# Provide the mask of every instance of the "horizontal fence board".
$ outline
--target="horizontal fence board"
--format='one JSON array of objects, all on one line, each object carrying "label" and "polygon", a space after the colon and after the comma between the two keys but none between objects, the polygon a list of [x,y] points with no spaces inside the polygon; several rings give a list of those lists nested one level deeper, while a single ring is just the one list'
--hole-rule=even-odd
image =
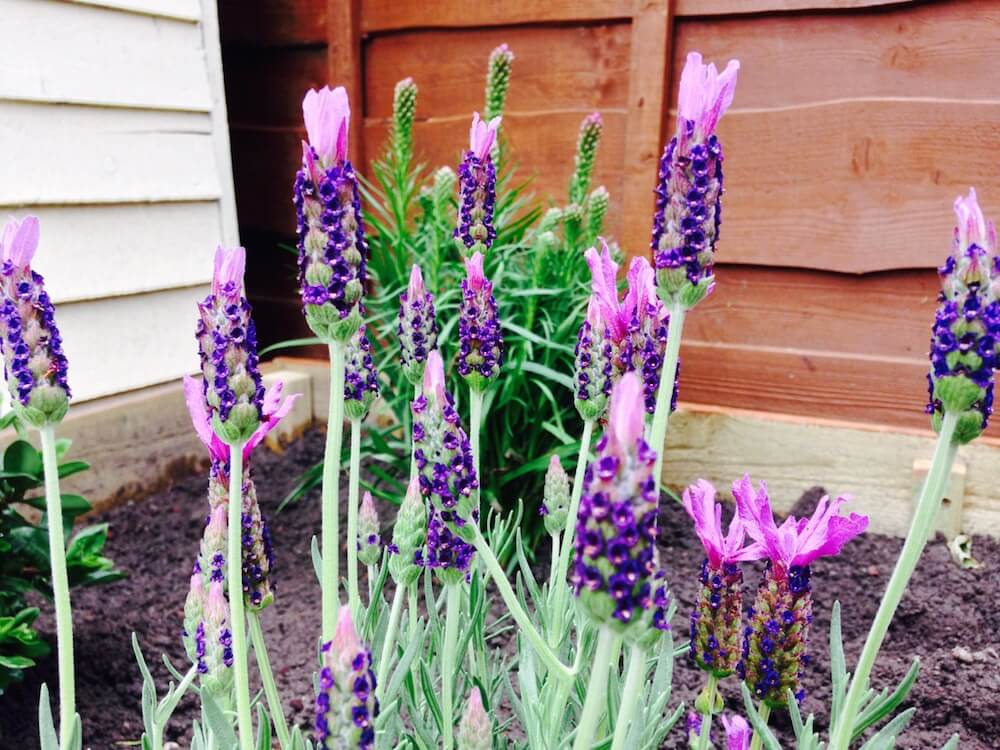
[{"label": "horizontal fence board", "polygon": [[327,7],[330,0],[259,0],[255,3],[244,0],[218,0],[222,43],[247,45],[255,47],[274,46],[325,45],[327,41]]},{"label": "horizontal fence board", "polygon": [[367,33],[414,28],[476,27],[508,25],[522,23],[576,22],[632,17],[634,0],[549,0],[541,4],[533,0],[481,0],[473,4],[462,0],[439,0],[433,3],[415,2],[400,2],[396,0],[361,0],[361,33]]},{"label": "horizontal fence board", "polygon": [[405,77],[412,77],[419,87],[417,116],[437,117],[468,114],[483,107],[488,55],[493,48],[506,42],[515,55],[507,112],[590,108],[625,108],[628,86],[630,23],[623,22],[566,26],[530,26],[498,29],[490,28],[415,31],[371,37],[364,46],[364,77],[366,117],[391,117],[395,82]]},{"label": "horizontal fence board", "polygon": [[676,22],[671,91],[676,100],[677,85],[687,53],[695,49],[721,66],[730,58],[738,58],[742,65],[735,103],[738,108],[774,108],[826,100],[867,97],[934,97],[954,99],[1000,99],[1000,78],[982,60],[1000,56],[1000,1],[979,0],[973,13],[963,0],[948,1],[885,9],[877,13],[858,11],[841,13],[820,18],[812,14],[710,19],[681,19]]},{"label": "horizontal fence board", "polygon": [[861,273],[899,268],[937,267],[948,248],[953,228],[952,201],[972,184],[979,190],[987,215],[993,215],[1000,204],[1000,172],[986,154],[1000,153],[1000,102],[954,102],[903,99],[847,101],[772,110],[733,110],[721,121],[718,132],[726,150],[726,195],[724,199],[722,238],[726,248],[719,261]]},{"label": "horizontal fence board", "polygon": [[33,267],[45,277],[48,291],[56,303],[77,301],[191,286],[211,282],[213,249],[221,242],[221,222],[218,202],[197,203],[138,204],[76,207],[45,206],[23,210],[11,207],[0,208],[0,216],[11,212],[20,217],[31,212],[40,218],[41,238]]},{"label": "horizontal fence board", "polygon": [[674,13],[678,16],[705,16],[797,11],[833,11],[863,8],[878,8],[886,6],[903,6],[916,4],[914,0],[673,0],[675,4]]},{"label": "horizontal fence board", "polygon": [[238,125],[293,127],[302,127],[303,121],[301,104],[306,91],[311,88],[320,88],[330,83],[326,49],[322,47],[250,48],[231,46],[223,51],[227,109],[231,126]]},{"label": "horizontal fence board", "polygon": [[199,26],[190,23],[47,0],[2,0],[0,12],[4,20],[4,53],[0,58],[0,99],[197,111],[209,111],[211,101]]},{"label": "horizontal fence board", "polygon": [[175,379],[198,368],[197,348],[194,332],[197,315],[196,303],[205,297],[211,287],[207,286],[94,301],[64,304],[56,312],[56,319],[64,338],[66,355],[69,362],[69,382],[74,391],[74,400],[81,401],[131,390]]},{"label": "horizontal fence board", "polygon": [[201,19],[201,5],[200,0],[69,0],[69,2],[80,5],[97,6],[135,13],[196,22]]},{"label": "horizontal fence board", "polygon": [[15,103],[0,103],[0,200],[0,205],[53,204],[80,204],[215,199],[221,195],[209,115],[198,114]]}]

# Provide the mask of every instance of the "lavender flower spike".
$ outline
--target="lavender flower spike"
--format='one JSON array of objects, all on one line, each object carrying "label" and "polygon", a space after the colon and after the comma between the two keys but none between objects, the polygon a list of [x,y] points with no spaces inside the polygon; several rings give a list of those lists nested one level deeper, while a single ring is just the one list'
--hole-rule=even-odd
[{"label": "lavender flower spike", "polygon": [[952,254],[939,270],[942,288],[931,338],[928,411],[935,429],[939,431],[944,412],[949,411],[959,415],[954,438],[961,443],[967,443],[979,435],[987,427],[993,404],[994,370],[1000,361],[1000,278],[996,261],[997,240],[994,225],[984,219],[973,188],[966,198],[960,197],[954,202],[957,219]]},{"label": "lavender flower spike", "polygon": [[493,750],[493,727],[489,714],[485,711],[479,687],[474,685],[470,693],[465,712],[460,721],[456,732],[457,750]]},{"label": "lavender flower spike", "polygon": [[38,428],[60,422],[67,412],[71,393],[67,380],[68,364],[62,348],[62,339],[55,322],[53,305],[45,289],[43,277],[31,269],[30,264],[39,242],[39,222],[35,216],[27,216],[21,221],[11,218],[4,227],[0,240],[0,289],[3,298],[0,307],[0,347],[3,353],[7,382],[15,412],[27,423]]},{"label": "lavender flower spike", "polygon": [[463,295],[459,316],[459,331],[460,347],[458,359],[458,370],[473,391],[482,392],[499,373],[504,354],[503,341],[492,284],[484,275],[482,254],[477,252],[465,262],[467,277],[461,283]]},{"label": "lavender flower spike", "polygon": [[371,405],[380,395],[378,376],[371,353],[371,346],[366,334],[366,327],[361,325],[345,346],[344,408],[348,419],[355,420],[362,419],[367,415]]},{"label": "lavender flower spike", "polygon": [[421,492],[419,479],[415,476],[411,481],[399,509],[393,529],[392,542],[389,546],[389,569],[397,586],[411,586],[419,579],[424,559],[424,545],[427,533],[427,510]]},{"label": "lavender flower spike", "polygon": [[718,678],[723,678],[735,672],[740,656],[743,575],[738,563],[759,559],[766,553],[760,543],[744,546],[745,526],[735,510],[727,535],[722,533],[722,506],[715,502],[715,489],[708,481],[700,480],[685,491],[683,497],[684,507],[695,523],[695,530],[706,552],[699,579],[702,586],[691,615],[690,632],[690,657],[697,666]]},{"label": "lavender flower spike", "polygon": [[366,491],[363,496],[358,518],[358,561],[367,566],[376,565],[381,557],[382,549],[381,538],[379,532],[379,518],[370,492]]},{"label": "lavender flower spike", "polygon": [[478,111],[473,116],[470,134],[470,146],[461,163],[458,172],[460,183],[459,224],[454,233],[455,241],[462,254],[468,257],[477,252],[486,254],[497,235],[493,225],[496,173],[491,153],[501,119],[498,115],[488,122],[481,120]]},{"label": "lavender flower spike", "polygon": [[436,349],[428,355],[422,393],[412,402],[414,454],[417,467],[421,492],[431,503],[428,525],[426,565],[436,569],[445,583],[457,583],[467,574],[474,552],[472,545],[479,512],[475,506],[473,492],[478,486],[470,444],[463,429],[451,395],[445,390],[443,362]]},{"label": "lavender flower spike", "polygon": [[756,491],[747,475],[733,484],[733,492],[739,515],[750,537],[764,548],[768,563],[750,615],[750,624],[745,628],[742,655],[737,670],[755,696],[773,708],[785,707],[789,689],[800,703],[805,694],[801,682],[808,661],[807,644],[812,615],[810,564],[819,557],[837,555],[843,545],[867,529],[868,518],[854,513],[844,518],[837,513],[848,498],[839,497],[832,501],[826,496],[820,500],[811,518],[797,519],[790,515],[779,528],[774,521],[765,483]]},{"label": "lavender flower spike", "polygon": [[303,164],[295,179],[294,196],[297,218],[299,284],[306,319],[313,331],[324,341],[346,343],[356,331],[362,320],[361,304],[366,277],[367,250],[357,175],[347,156],[350,110],[346,91],[342,86],[332,90],[327,87],[319,91],[309,90],[303,102],[303,112],[308,138],[303,144]]},{"label": "lavender flower spike", "polygon": [[539,509],[544,518],[544,524],[547,532],[551,535],[561,535],[566,528],[568,511],[571,497],[569,477],[562,465],[557,454],[552,454],[544,482],[543,501]]},{"label": "lavender flower spike", "polygon": [[589,300],[585,319],[578,332],[575,354],[574,382],[576,387],[575,405],[582,418],[587,421],[594,421],[601,418],[606,411],[611,388],[614,369],[612,361],[613,353],[610,335],[601,315],[598,299],[593,293]]},{"label": "lavender flower spike", "polygon": [[635,639],[643,638],[651,625],[657,630],[669,629],[666,617],[668,594],[662,571],[658,569],[656,548],[657,520],[657,499],[652,474],[657,455],[643,440],[644,422],[642,387],[635,373],[626,373],[612,392],[607,429],[596,447],[596,458],[586,469],[575,540],[575,563],[570,579],[584,609],[596,623],[609,625]]},{"label": "lavender flower spike", "polygon": [[749,750],[751,741],[752,733],[751,729],[747,721],[742,717],[738,715],[729,715],[723,714],[722,721],[726,736],[726,750]]},{"label": "lavender flower spike", "polygon": [[436,347],[438,331],[432,294],[426,291],[421,271],[418,265],[412,267],[407,289],[400,297],[397,333],[399,338],[401,362],[404,374],[412,386],[421,385],[427,354]]},{"label": "lavender flower spike", "polygon": [[667,145],[660,162],[651,245],[657,276],[658,292],[666,304],[680,304],[689,310],[710,292],[714,284],[714,258],[721,217],[721,196],[723,192],[722,147],[715,133],[716,125],[733,100],[739,66],[739,61],[731,60],[723,72],[718,74],[714,64],[703,65],[701,54],[692,51],[688,56],[681,78],[679,95],[677,133]]},{"label": "lavender flower spike", "polygon": [[316,712],[315,733],[318,750],[346,750],[351,747],[366,750],[374,749],[375,735],[374,724],[379,712],[379,705],[375,693],[376,683],[371,654],[367,646],[361,642],[351,618],[349,605],[340,607],[337,628],[332,640],[322,646],[322,665],[318,680],[318,691],[315,703]]},{"label": "lavender flower spike", "polygon": [[207,587],[202,619],[195,631],[195,657],[202,688],[210,692],[215,699],[227,708],[231,707],[234,682],[232,640],[232,636],[228,626],[229,607],[224,592],[224,580],[221,563],[212,569],[210,582]]}]

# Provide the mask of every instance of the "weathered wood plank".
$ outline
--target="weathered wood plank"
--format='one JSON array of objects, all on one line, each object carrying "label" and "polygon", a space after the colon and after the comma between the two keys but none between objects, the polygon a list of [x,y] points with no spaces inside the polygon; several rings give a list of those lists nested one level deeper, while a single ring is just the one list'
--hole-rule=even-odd
[{"label": "weathered wood plank", "polygon": [[194,22],[200,22],[202,10],[199,0],[69,0],[71,3],[109,8],[133,13]]},{"label": "weathered wood plank", "polygon": [[349,126],[350,158],[354,163],[361,165],[365,163],[365,154],[362,133],[363,128],[364,96],[361,85],[362,78],[361,67],[360,0],[329,0],[327,10],[327,76],[331,86],[345,86],[349,96],[352,113]]},{"label": "weathered wood plank", "polygon": [[1000,55],[1000,1],[981,0],[972,6],[962,0],[949,0],[882,9],[878,12],[852,11],[824,15],[804,14],[678,19],[675,25],[673,84],[674,97],[685,54],[694,49],[721,65],[731,58],[739,58],[743,65],[735,102],[737,108],[772,108],[848,98],[934,97],[961,100],[1000,99],[1000,79],[982,60]]},{"label": "weathered wood plank", "polygon": [[2,13],[5,31],[4,55],[0,57],[0,99],[196,111],[208,111],[211,106],[200,28],[194,24],[100,8],[81,8],[75,4],[32,0],[3,0]]},{"label": "weathered wood plank", "polygon": [[599,109],[626,107],[629,64],[630,25],[627,21],[566,26],[535,26],[409,31],[371,37],[364,46],[364,85],[367,117],[391,117],[395,83],[406,76],[412,77],[419,87],[418,117],[466,116],[483,107],[488,54],[498,45],[506,42],[515,55],[512,84],[507,103],[508,112],[590,108]]},{"label": "weathered wood plank", "polygon": [[0,103],[0,157],[4,178],[0,180],[0,205],[79,204],[215,199],[221,195],[209,115],[54,105]]},{"label": "weathered wood plank", "polygon": [[676,0],[676,15],[681,16],[707,16],[812,10],[821,11],[832,11],[862,8],[877,8],[887,6],[917,4],[912,0]]},{"label": "weathered wood plank", "polygon": [[976,185],[988,215],[996,215],[1000,202],[1000,173],[984,155],[1000,151],[1000,102],[958,102],[906,99],[841,101],[772,110],[732,110],[723,119],[718,130],[726,151],[726,181],[720,262],[827,269],[851,273],[937,266],[949,245],[953,224],[951,205],[955,196]]},{"label": "weathered wood plank", "polygon": [[481,0],[475,4],[460,0],[440,0],[434,3],[400,2],[393,0],[361,0],[361,31],[366,34],[412,28],[434,28],[500,26],[513,24],[585,21],[628,18],[632,12],[632,0],[550,0],[542,4],[531,0]]},{"label": "weathered wood plank", "polygon": [[245,0],[220,0],[219,5],[223,44],[237,44],[259,47],[311,45],[325,45],[327,38],[327,12],[328,0],[258,0],[252,3]]},{"label": "weathered wood plank", "polygon": [[631,30],[629,87],[625,147],[623,204],[626,208],[621,245],[633,253],[641,253],[650,241],[649,223],[654,205],[652,188],[655,184],[659,158],[664,138],[664,110],[666,90],[670,75],[668,66],[671,59],[671,26],[670,3],[659,0],[636,0]]},{"label": "weathered wood plank", "polygon": [[231,124],[274,127],[302,127],[302,99],[309,88],[320,88],[328,83],[327,53],[324,47],[262,48],[250,48],[231,45],[223,50],[223,68],[225,73],[226,99]]}]

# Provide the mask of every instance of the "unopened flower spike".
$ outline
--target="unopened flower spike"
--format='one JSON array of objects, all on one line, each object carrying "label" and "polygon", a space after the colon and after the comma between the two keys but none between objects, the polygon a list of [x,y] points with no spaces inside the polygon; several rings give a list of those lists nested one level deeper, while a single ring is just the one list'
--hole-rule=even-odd
[{"label": "unopened flower spike", "polygon": [[0,335],[7,383],[13,407],[19,417],[32,426],[40,427],[57,423],[67,414],[71,393],[67,379],[68,364],[63,351],[63,342],[55,321],[55,311],[41,275],[31,269],[31,263],[39,241],[39,220],[32,215],[20,220],[12,218],[6,223],[0,236],[0,290],[3,298],[0,307]]},{"label": "unopened flower spike", "polygon": [[402,370],[409,383],[415,386],[421,384],[428,353],[437,346],[438,329],[433,300],[433,295],[426,290],[422,274],[418,265],[412,267],[407,289],[400,297],[397,332],[399,340]]},{"label": "unopened flower spike", "polygon": [[478,112],[473,115],[469,149],[465,154],[458,170],[460,191],[458,225],[454,232],[455,242],[464,256],[468,257],[477,252],[487,254],[496,236],[493,220],[496,196],[496,172],[491,153],[500,123],[500,116],[495,117],[488,121],[481,120]]},{"label": "unopened flower spike", "polygon": [[309,142],[303,142],[303,164],[296,177],[294,191],[297,220],[299,285],[306,319],[313,331],[324,341],[347,343],[362,321],[361,303],[366,279],[367,248],[360,201],[358,178],[347,156],[350,109],[346,91],[342,86],[332,90],[325,86],[321,91],[309,90],[303,102],[303,113]]},{"label": "unopened flower spike", "polygon": [[414,477],[411,481],[398,511],[393,529],[392,542],[389,547],[390,554],[389,563],[390,572],[397,586],[408,587],[418,580],[424,564],[424,546],[427,534],[427,508],[421,493],[419,478]]},{"label": "unopened flower spike", "polygon": [[576,147],[574,171],[570,181],[569,198],[570,203],[582,207],[585,202],[590,184],[599,143],[601,138],[603,123],[600,113],[595,112],[585,117],[581,124]]},{"label": "unopened flower spike", "polygon": [[553,454],[550,459],[549,467],[546,473],[544,484],[543,501],[539,509],[544,518],[544,524],[547,532],[551,535],[562,534],[566,527],[568,510],[570,501],[570,478],[561,464],[558,455]]},{"label": "unopened flower spike", "polygon": [[666,303],[691,308],[710,292],[714,284],[714,261],[721,217],[721,198],[723,191],[723,150],[715,131],[719,120],[732,103],[740,63],[732,59],[721,74],[713,64],[704,65],[700,53],[693,52],[688,55],[680,80],[676,135],[668,143],[660,162],[651,245],[659,294]]},{"label": "unopened flower spike", "polygon": [[493,750],[493,730],[492,721],[484,707],[479,687],[475,685],[470,692],[465,711],[461,718],[456,734],[457,750]]},{"label": "unopened flower spike", "polygon": [[976,191],[971,188],[967,197],[959,197],[954,204],[957,220],[952,253],[939,270],[942,286],[931,339],[928,412],[937,431],[946,411],[958,416],[954,439],[961,443],[969,442],[985,430],[992,412],[994,393],[994,370],[999,362],[1000,336],[1000,284],[996,269],[996,233],[993,224],[985,220],[977,200]]},{"label": "unopened flower spike", "polygon": [[644,424],[642,386],[635,373],[626,373],[613,390],[606,431],[596,446],[596,456],[586,469],[575,537],[575,561],[570,578],[582,606],[596,624],[610,625],[635,640],[644,638],[651,630],[668,630],[667,612],[669,597],[663,571],[659,570],[656,548],[657,524],[657,499],[652,475],[657,455],[643,440]]},{"label": "unopened flower spike", "polygon": [[588,197],[585,210],[587,224],[586,237],[588,244],[593,244],[602,233],[610,201],[610,196],[607,189],[602,185],[594,189]]},{"label": "unopened flower spike", "polygon": [[583,420],[592,421],[600,419],[605,413],[610,395],[614,369],[612,342],[610,333],[601,314],[600,304],[595,294],[590,296],[585,319],[578,332],[575,353],[574,381],[576,389],[575,405]]},{"label": "unopened flower spike", "polygon": [[837,514],[847,498],[821,498],[811,518],[788,517],[780,527],[776,525],[764,482],[756,491],[747,475],[732,485],[739,515],[748,535],[762,547],[768,563],[745,629],[741,659],[736,669],[755,697],[773,708],[785,707],[789,689],[799,703],[804,696],[802,678],[809,661],[807,644],[812,615],[810,564],[820,557],[837,555],[846,543],[867,529],[868,518],[858,514],[843,517]]},{"label": "unopened flower spike", "polygon": [[488,64],[485,107],[486,119],[491,120],[503,114],[509,86],[514,54],[505,42],[493,49],[490,54]]},{"label": "unopened flower spike", "polygon": [[251,316],[251,308],[244,294],[243,283],[246,255],[243,247],[230,249],[218,247],[215,257],[215,268],[211,293],[198,305],[200,316],[196,330],[203,378],[202,387],[211,418],[212,429],[227,445],[247,443],[260,426],[263,416],[264,389],[259,368],[255,325]]},{"label": "unopened flower spike", "polygon": [[358,518],[358,561],[367,566],[377,565],[381,557],[382,547],[378,515],[370,492],[366,491],[363,496]]},{"label": "unopened flower spike", "polygon": [[345,346],[344,408],[346,416],[351,420],[362,419],[366,416],[372,403],[378,398],[380,391],[377,373],[371,353],[371,346],[366,333],[366,327],[361,325]]},{"label": "unopened flower spike", "polygon": [[393,122],[391,136],[391,147],[396,158],[400,164],[407,164],[412,156],[412,134],[417,100],[418,88],[412,78],[408,77],[397,82],[394,90],[393,111]]},{"label": "unopened flower spike", "polygon": [[318,689],[315,705],[316,712],[315,733],[317,748],[323,750],[345,750],[349,749],[370,750],[375,746],[375,721],[380,710],[376,696],[376,682],[370,650],[360,639],[352,620],[349,606],[345,605],[340,608],[336,632],[331,640],[323,645],[321,651],[322,666],[318,678]]},{"label": "unopened flower spike", "polygon": [[734,714],[733,715],[723,714],[722,721],[726,737],[726,750],[749,750],[752,736],[752,731],[747,721],[741,716]]},{"label": "unopened flower spike", "polygon": [[446,391],[443,364],[440,354],[435,350],[428,355],[424,376],[423,391],[412,403],[414,454],[421,492],[430,502],[427,539],[426,565],[435,569],[445,583],[457,583],[466,577],[474,552],[471,542],[475,539],[475,526],[479,520],[473,492],[478,486],[470,444],[464,431],[451,394]]},{"label": "unopened flower spike", "polygon": [[744,545],[745,526],[735,509],[727,534],[723,533],[722,506],[715,501],[715,488],[706,480],[700,480],[683,492],[683,505],[694,522],[696,532],[706,552],[699,577],[701,588],[691,615],[690,632],[690,657],[697,666],[719,678],[724,678],[735,671],[741,655],[740,644],[741,635],[743,573],[738,563],[759,559],[766,553],[760,544]]},{"label": "unopened flower spike", "polygon": [[209,573],[209,580],[205,585],[201,620],[195,628],[193,639],[194,662],[200,677],[202,689],[207,690],[224,708],[231,709],[233,701],[234,674],[233,669],[232,635],[228,626],[229,606],[225,595],[224,564],[222,560],[218,560]]},{"label": "unopened flower spike", "polygon": [[497,307],[492,284],[485,276],[483,266],[484,259],[481,253],[477,252],[465,262],[467,277],[461,282],[462,298],[459,314],[459,349],[457,370],[473,391],[482,392],[499,373],[503,361],[504,349],[502,332],[497,314]]}]

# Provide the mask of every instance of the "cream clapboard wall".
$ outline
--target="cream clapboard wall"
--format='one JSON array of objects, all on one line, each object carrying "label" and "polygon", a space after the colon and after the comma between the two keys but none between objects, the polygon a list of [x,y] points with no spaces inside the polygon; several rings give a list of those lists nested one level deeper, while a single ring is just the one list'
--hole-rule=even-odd
[{"label": "cream clapboard wall", "polygon": [[53,298],[70,365],[70,381],[77,403],[171,380],[197,368],[193,331],[196,317],[195,302],[207,294],[215,245],[238,243],[215,0],[0,0],[0,26],[4,31],[0,54],[0,215],[34,213],[41,219],[41,243],[33,266],[44,275]]}]

